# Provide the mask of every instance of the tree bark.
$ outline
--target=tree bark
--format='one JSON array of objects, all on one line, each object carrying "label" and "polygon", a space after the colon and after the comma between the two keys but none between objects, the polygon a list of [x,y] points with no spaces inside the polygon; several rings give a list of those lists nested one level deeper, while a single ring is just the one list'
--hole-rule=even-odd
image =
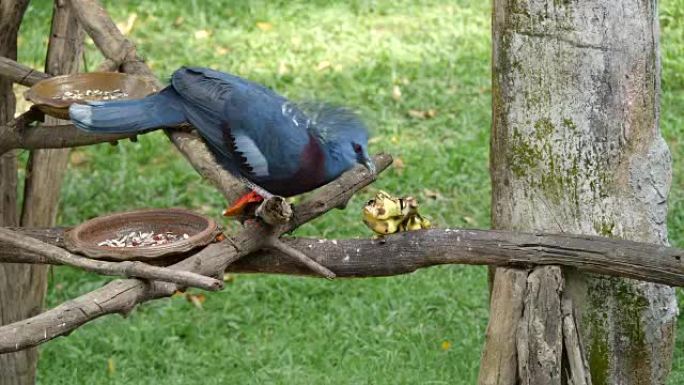
[{"label": "tree bark", "polygon": [[[0,326],[15,322],[38,313],[40,309],[33,307],[31,302],[25,303],[21,299],[27,295],[26,290],[30,285],[34,268],[16,264],[0,264]],[[18,225],[17,200],[17,168],[16,153],[12,151],[4,154],[0,158],[0,222],[5,226],[14,226]],[[28,0],[0,0],[0,55],[16,60],[17,54],[17,37],[19,28],[23,15],[28,4]],[[18,385],[33,384],[35,377],[36,349],[0,355],[0,385]],[[12,86],[12,80],[0,76],[0,122],[5,123],[12,119],[15,111],[15,99]]]},{"label": "tree bark", "polygon": [[[68,149],[57,150],[40,150],[31,152],[27,169],[23,206],[20,223],[24,226],[53,226],[56,217],[59,192],[68,159]],[[2,264],[0,270],[0,310],[2,324],[10,323],[36,315],[41,311],[47,283],[47,267],[34,265]],[[55,1],[51,32],[45,70],[50,74],[55,75],[77,71],[84,34],[72,14],[62,1]],[[24,351],[0,356],[0,385],[35,384],[35,374],[38,354],[36,349],[29,349]],[[23,13],[28,1],[12,1],[2,0],[2,21],[11,24],[2,26],[2,33],[10,34],[1,46],[12,49],[12,52],[3,52],[2,55],[16,60],[16,40]],[[7,205],[3,209],[11,207],[5,214],[5,220],[15,218],[7,224],[16,225],[17,216],[16,205],[16,161],[5,155],[12,164],[7,170],[8,179],[3,172],[3,181],[12,192],[12,199],[2,199]],[[15,111],[13,95],[7,98],[11,103],[4,106],[3,122],[9,121]],[[60,124],[58,120],[47,117],[46,124]],[[6,79],[8,93],[12,93],[12,80]],[[4,13],[11,9],[13,14]]]},{"label": "tree bark", "polygon": [[[21,220],[21,225],[29,227],[44,226],[53,226],[56,218],[61,185],[65,174],[69,155],[69,149],[47,149],[31,151],[28,163]],[[69,4],[63,1],[56,0],[54,6],[51,35],[49,41],[45,67],[46,73],[52,76],[78,72],[83,47],[84,31],[80,26]],[[52,125],[69,124],[70,122],[45,115],[45,125]]]},{"label": "tree bark", "polygon": [[[562,232],[608,236],[667,245],[666,202],[671,180],[671,160],[668,148],[659,132],[659,31],[656,1],[591,1],[580,2],[533,0],[522,2],[495,0],[493,8],[493,121],[491,146],[492,204],[492,223],[496,229]],[[623,384],[663,384],[670,369],[674,328],[677,309],[673,288],[661,285],[616,278],[601,277],[564,269],[565,283],[553,290],[557,268],[539,266],[528,277],[527,299],[522,300],[525,315],[549,324],[553,319],[553,327],[517,328],[517,351],[525,353],[525,345],[554,356],[518,355],[518,375],[503,383],[558,384],[564,383]],[[556,351],[548,346],[558,346],[559,330],[572,331],[573,317],[563,316],[572,313],[577,323],[578,345]],[[570,379],[554,375],[569,376],[568,368],[555,368],[560,363],[566,366],[571,357],[576,366],[588,361],[590,380],[581,369]],[[532,276],[543,286],[536,289],[546,297],[545,306],[537,306],[528,296],[536,291],[531,281]],[[512,290],[493,298],[492,306],[502,302],[520,301]],[[566,295],[576,309],[562,309],[560,295]],[[494,286],[509,278],[503,269],[496,272]],[[531,367],[548,375],[542,379],[524,371]],[[577,357],[579,346],[587,347],[582,357]],[[491,339],[485,344],[485,351],[493,348]],[[565,342],[577,340],[571,336],[563,336]]]}]

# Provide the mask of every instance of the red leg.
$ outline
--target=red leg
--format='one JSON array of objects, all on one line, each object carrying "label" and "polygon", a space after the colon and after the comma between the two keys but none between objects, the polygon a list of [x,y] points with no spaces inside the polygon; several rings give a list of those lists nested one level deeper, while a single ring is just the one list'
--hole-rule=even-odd
[{"label": "red leg", "polygon": [[265,199],[255,191],[252,191],[234,201],[230,207],[223,211],[223,215],[227,217],[237,216],[242,214],[244,210],[249,204],[262,202]]}]

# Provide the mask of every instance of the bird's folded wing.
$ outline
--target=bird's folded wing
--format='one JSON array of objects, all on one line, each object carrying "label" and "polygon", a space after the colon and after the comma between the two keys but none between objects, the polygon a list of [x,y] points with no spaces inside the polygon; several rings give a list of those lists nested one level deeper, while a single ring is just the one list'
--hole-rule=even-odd
[{"label": "bird's folded wing", "polygon": [[222,73],[207,69],[185,68],[175,72],[172,78],[172,85],[185,100],[185,112],[190,122],[196,127],[216,156],[218,161],[231,172],[253,177],[257,180],[280,179],[294,175],[300,168],[301,153],[309,140],[305,127],[299,125],[304,119],[293,119],[291,108],[284,108],[290,104],[287,100],[264,87],[232,75]]}]

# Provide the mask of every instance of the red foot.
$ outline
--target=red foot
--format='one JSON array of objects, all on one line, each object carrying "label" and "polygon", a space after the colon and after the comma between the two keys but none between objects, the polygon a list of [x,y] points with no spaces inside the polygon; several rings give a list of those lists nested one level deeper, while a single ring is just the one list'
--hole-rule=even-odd
[{"label": "red foot", "polygon": [[237,216],[241,215],[247,206],[252,203],[257,203],[261,202],[265,199],[254,191],[252,191],[234,201],[230,207],[223,211],[223,215],[227,217]]}]

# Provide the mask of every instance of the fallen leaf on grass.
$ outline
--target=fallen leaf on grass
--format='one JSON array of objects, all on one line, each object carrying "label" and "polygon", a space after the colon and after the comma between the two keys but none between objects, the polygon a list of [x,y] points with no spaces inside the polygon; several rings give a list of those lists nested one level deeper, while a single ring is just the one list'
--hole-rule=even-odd
[{"label": "fallen leaf on grass", "polygon": [[289,68],[288,64],[282,61],[281,61],[278,66],[277,72],[279,76],[282,76],[288,73],[289,72]]},{"label": "fallen leaf on grass", "polygon": [[324,60],[320,62],[319,63],[316,68],[317,71],[322,71],[331,67],[332,65],[330,61]]},{"label": "fallen leaf on grass", "polygon": [[402,93],[400,88],[398,85],[394,85],[392,91],[392,99],[396,101],[400,101],[402,96]]},{"label": "fallen leaf on grass", "polygon": [[69,160],[71,165],[74,166],[79,166],[88,162],[89,161],[89,157],[85,152],[77,150],[72,150],[69,156]]},{"label": "fallen leaf on grass", "polygon": [[120,22],[116,23],[117,27],[121,31],[123,35],[129,35],[129,34],[133,29],[138,16],[136,13],[133,13],[129,14],[126,21],[124,22]]},{"label": "fallen leaf on grass", "polygon": [[423,190],[424,195],[428,198],[439,200],[443,199],[443,195],[438,191],[434,191],[426,188],[426,189]]},{"label": "fallen leaf on grass", "polygon": [[110,357],[107,361],[107,372],[110,376],[114,374],[116,370],[114,359]]},{"label": "fallen leaf on grass", "polygon": [[203,310],[203,306],[202,304],[206,301],[206,297],[203,293],[195,294],[186,293],[186,299],[190,302],[197,308],[201,310]]},{"label": "fallen leaf on grass", "polygon": [[256,25],[256,27],[260,30],[265,32],[273,29],[273,25],[271,23],[267,22],[257,22]]},{"label": "fallen leaf on grass", "polygon": [[224,55],[231,51],[230,50],[230,49],[226,47],[220,46],[219,46],[215,48],[215,53],[218,55]]},{"label": "fallen leaf on grass", "polygon": [[450,341],[446,340],[441,343],[441,349],[447,351],[445,350],[449,350],[451,348],[452,344]]},{"label": "fallen leaf on grass", "polygon": [[435,117],[437,113],[436,109],[420,110],[411,109],[407,112],[410,117],[418,119],[430,119]]},{"label": "fallen leaf on grass", "polygon": [[402,158],[398,157],[397,157],[393,159],[393,164],[392,164],[395,169],[400,169],[398,170],[405,168],[405,164]]},{"label": "fallen leaf on grass", "polygon": [[194,34],[195,39],[201,40],[204,39],[208,38],[211,34],[211,31],[205,30],[196,30]]}]

